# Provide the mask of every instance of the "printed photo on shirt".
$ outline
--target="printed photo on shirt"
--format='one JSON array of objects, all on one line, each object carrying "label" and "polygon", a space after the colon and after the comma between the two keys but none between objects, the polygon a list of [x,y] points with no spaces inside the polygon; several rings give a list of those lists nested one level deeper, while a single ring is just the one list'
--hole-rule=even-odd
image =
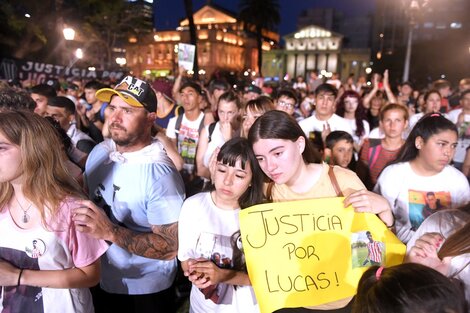
[{"label": "printed photo on shirt", "polygon": [[[231,237],[210,233],[204,232],[199,235],[195,250],[200,257],[209,259],[220,268],[225,268],[229,269],[233,267],[233,250],[231,244]],[[227,285],[223,284],[215,284],[217,285],[212,285],[200,290],[204,295],[206,300],[210,300],[217,304],[228,304],[221,302],[224,298],[226,302],[232,298],[225,296],[228,291]]]},{"label": "printed photo on shirt", "polygon": [[29,257],[34,258],[38,258],[44,255],[46,249],[45,244],[43,240],[36,238],[38,239],[33,239],[30,246],[25,247],[25,251]]},{"label": "printed photo on shirt", "polygon": [[416,231],[424,220],[432,214],[436,212],[450,207],[451,203],[451,197],[450,192],[446,191],[423,191],[409,190],[409,218],[412,226],[412,230]]}]

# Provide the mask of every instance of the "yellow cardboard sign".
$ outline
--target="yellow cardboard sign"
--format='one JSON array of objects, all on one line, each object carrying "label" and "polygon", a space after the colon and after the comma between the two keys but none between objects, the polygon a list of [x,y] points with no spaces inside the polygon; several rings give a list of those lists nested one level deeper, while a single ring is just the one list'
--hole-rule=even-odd
[{"label": "yellow cardboard sign", "polygon": [[280,308],[313,306],[327,303],[353,296],[360,278],[367,267],[377,264],[388,266],[402,263],[406,248],[394,234],[390,231],[375,214],[355,213],[352,207],[343,208],[343,197],[337,197],[257,205],[240,211],[240,227],[249,276],[262,312],[272,312]]}]

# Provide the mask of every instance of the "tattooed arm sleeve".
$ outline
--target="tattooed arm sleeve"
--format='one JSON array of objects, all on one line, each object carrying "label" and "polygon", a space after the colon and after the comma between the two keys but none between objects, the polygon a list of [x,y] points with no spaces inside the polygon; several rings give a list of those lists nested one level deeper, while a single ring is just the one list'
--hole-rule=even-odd
[{"label": "tattooed arm sleeve", "polygon": [[165,260],[170,260],[176,257],[178,246],[178,222],[164,225],[152,225],[152,233],[140,233],[115,225],[113,228],[113,238],[112,242],[134,254],[149,258]]}]

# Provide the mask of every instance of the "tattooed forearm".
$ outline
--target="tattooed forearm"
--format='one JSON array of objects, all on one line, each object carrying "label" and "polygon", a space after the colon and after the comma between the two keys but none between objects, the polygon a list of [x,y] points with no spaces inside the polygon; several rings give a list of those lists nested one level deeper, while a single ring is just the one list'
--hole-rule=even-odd
[{"label": "tattooed forearm", "polygon": [[166,225],[152,226],[153,233],[138,233],[122,227],[117,226],[113,227],[114,238],[113,242],[123,248],[134,254],[149,258],[165,260],[170,260],[176,257],[178,246],[178,222]]}]

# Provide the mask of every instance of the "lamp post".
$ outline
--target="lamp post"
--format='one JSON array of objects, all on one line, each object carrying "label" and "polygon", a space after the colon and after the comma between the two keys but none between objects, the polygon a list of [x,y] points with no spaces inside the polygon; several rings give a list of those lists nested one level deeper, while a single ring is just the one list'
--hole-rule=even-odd
[{"label": "lamp post", "polygon": [[124,67],[122,66],[126,65],[127,61],[125,57],[117,57],[115,60],[117,64],[121,67]]},{"label": "lamp post", "polygon": [[413,36],[413,31],[416,24],[417,17],[423,7],[427,5],[428,0],[405,0],[404,2],[406,7],[408,8],[409,25],[406,52],[404,65],[403,76],[402,81],[404,82],[409,80],[409,73],[410,67],[411,55]]},{"label": "lamp post", "polygon": [[[74,41],[76,32],[73,28],[69,27],[64,27],[62,30],[63,36],[65,40],[64,45],[63,44],[64,49],[62,53],[63,63],[65,66],[68,62],[70,64],[65,68],[70,68],[72,63],[76,63],[76,60],[69,61],[70,59],[70,55],[71,43],[68,43]],[[77,60],[80,55],[80,58],[83,57],[83,51],[77,49],[74,53],[74,54]]]},{"label": "lamp post", "polygon": [[74,40],[75,36],[75,30],[73,28],[67,27],[63,29],[63,33],[64,37],[65,40],[70,41]]},{"label": "lamp post", "polygon": [[81,48],[77,48],[75,52],[75,57],[78,59],[82,59],[84,57],[84,53],[82,49]]}]

